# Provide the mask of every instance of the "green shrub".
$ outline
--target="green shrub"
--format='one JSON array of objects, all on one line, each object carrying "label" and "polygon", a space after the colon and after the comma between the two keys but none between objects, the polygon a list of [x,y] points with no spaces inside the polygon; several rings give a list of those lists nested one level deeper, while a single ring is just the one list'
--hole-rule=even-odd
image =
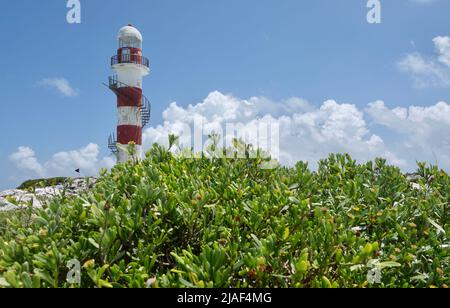
[{"label": "green shrub", "polygon": [[[307,164],[300,162],[293,168],[282,167],[272,170],[261,170],[262,159],[185,159],[171,153],[157,144],[147,154],[145,160],[118,165],[103,175],[92,190],[77,197],[62,197],[51,201],[43,209],[22,211],[0,215],[0,286],[10,287],[253,287],[447,287],[450,281],[449,218],[450,179],[448,175],[434,167],[419,166],[421,189],[414,189],[398,168],[387,165],[385,160],[358,164],[347,155],[332,155],[326,160],[321,161],[317,172],[311,172]],[[74,259],[82,264],[80,285],[67,282],[68,262]],[[370,284],[367,273],[374,268],[381,272],[380,283]]]},{"label": "green shrub", "polygon": [[54,186],[62,184],[65,184],[68,179],[69,178],[59,177],[55,177],[57,178],[43,179],[29,180],[21,184],[18,188],[18,189],[23,190],[27,190],[31,191],[38,188],[42,188],[50,186]]}]

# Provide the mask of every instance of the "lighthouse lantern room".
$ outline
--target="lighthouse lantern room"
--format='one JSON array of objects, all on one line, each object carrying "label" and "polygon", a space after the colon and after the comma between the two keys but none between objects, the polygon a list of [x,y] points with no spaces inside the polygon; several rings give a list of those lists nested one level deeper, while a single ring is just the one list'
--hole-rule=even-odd
[{"label": "lighthouse lantern room", "polygon": [[[120,29],[118,35],[118,47],[117,54],[111,58],[111,66],[116,75],[109,78],[109,88],[117,95],[117,135],[113,134],[110,136],[108,144],[110,149],[117,157],[118,163],[122,163],[127,161],[132,158],[141,158],[142,154],[142,129],[149,123],[151,107],[149,100],[143,94],[142,86],[144,77],[150,73],[149,60],[143,56],[142,49],[143,38],[140,32],[130,24]],[[135,148],[134,155],[130,150],[131,143]],[[134,157],[129,156],[133,154]]]}]

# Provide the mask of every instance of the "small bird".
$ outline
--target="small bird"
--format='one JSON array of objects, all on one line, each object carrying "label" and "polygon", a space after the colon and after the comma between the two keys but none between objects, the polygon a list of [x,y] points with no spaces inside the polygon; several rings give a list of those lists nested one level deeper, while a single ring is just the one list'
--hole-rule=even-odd
[{"label": "small bird", "polygon": [[76,169],[75,172],[80,174],[80,169]]}]

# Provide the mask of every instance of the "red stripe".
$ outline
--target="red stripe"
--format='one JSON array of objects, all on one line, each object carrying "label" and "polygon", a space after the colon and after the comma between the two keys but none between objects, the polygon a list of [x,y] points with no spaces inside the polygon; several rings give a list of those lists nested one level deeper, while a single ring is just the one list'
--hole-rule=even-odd
[{"label": "red stripe", "polygon": [[117,106],[120,107],[140,107],[142,104],[142,89],[134,87],[126,87],[122,88],[119,88],[115,91],[117,91]]},{"label": "red stripe", "polygon": [[[125,47],[123,48],[119,48],[117,53],[117,57],[118,63],[128,63],[145,64],[145,57],[143,57],[141,48],[135,48]],[[122,56],[124,54],[123,50],[127,48],[128,52],[126,55]]]},{"label": "red stripe", "polygon": [[118,143],[123,145],[127,145],[131,142],[133,142],[137,145],[142,145],[142,127],[129,125],[123,125],[117,127],[117,141]]},{"label": "red stripe", "polygon": [[119,48],[118,51],[118,55],[122,55],[123,51],[123,49],[129,49],[131,52],[131,54],[142,54],[142,49],[138,48],[130,47],[122,47],[124,48]]}]

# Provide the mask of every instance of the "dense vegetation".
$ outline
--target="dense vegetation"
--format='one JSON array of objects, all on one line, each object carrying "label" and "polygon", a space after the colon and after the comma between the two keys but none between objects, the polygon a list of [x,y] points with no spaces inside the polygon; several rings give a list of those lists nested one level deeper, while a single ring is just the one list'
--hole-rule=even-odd
[{"label": "dense vegetation", "polygon": [[55,186],[65,184],[68,179],[63,177],[55,177],[57,178],[44,179],[40,179],[30,180],[26,181],[19,186],[18,189],[23,190],[31,190],[39,188],[42,188],[50,186]]},{"label": "dense vegetation", "polygon": [[[185,159],[156,144],[147,154],[144,161],[119,165],[103,175],[93,190],[76,198],[63,196],[52,201],[41,211],[29,208],[0,216],[0,286],[7,287],[393,287],[447,287],[450,281],[449,214],[450,179],[448,175],[434,167],[419,166],[420,179],[414,188],[397,167],[388,166],[382,159],[359,165],[347,155],[333,155],[321,162],[317,171],[313,173],[303,161],[292,168],[260,169],[261,159]],[[69,284],[66,278],[69,271],[68,261],[78,259],[82,266],[80,284]],[[369,271],[381,274],[379,283],[373,283],[368,276]]]}]

